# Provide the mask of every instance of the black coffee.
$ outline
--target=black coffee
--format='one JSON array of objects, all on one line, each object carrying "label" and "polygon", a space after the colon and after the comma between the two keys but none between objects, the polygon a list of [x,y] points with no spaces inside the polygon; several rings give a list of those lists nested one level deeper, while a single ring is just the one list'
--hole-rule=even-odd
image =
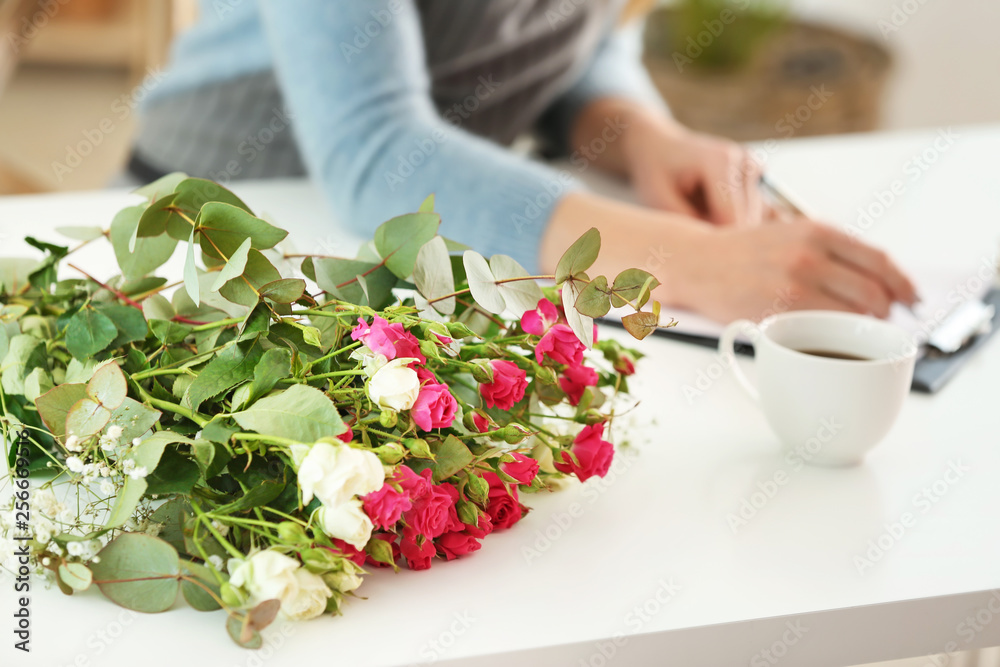
[{"label": "black coffee", "polygon": [[813,349],[798,349],[798,351],[804,354],[821,357],[842,360],[865,361],[869,361],[873,359],[846,353],[825,350]]}]

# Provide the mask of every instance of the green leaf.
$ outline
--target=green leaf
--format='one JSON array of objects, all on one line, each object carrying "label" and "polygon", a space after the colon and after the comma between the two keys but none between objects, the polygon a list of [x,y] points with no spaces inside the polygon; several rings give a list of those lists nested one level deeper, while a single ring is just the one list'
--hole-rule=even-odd
[{"label": "green leaf", "polygon": [[569,278],[581,272],[587,271],[594,263],[598,257],[601,245],[601,239],[599,231],[595,228],[591,228],[567,249],[557,264],[555,279],[557,284],[561,284]]},{"label": "green leaf", "polygon": [[206,587],[214,593],[217,597],[221,597],[220,586],[211,570],[205,566],[191,561],[181,561],[182,573],[195,579],[203,585],[201,586],[188,580],[182,580],[181,589],[184,598],[192,608],[201,611],[212,611],[222,608],[219,604],[202,586]]},{"label": "green leaf", "polygon": [[272,248],[288,236],[286,231],[273,226],[243,209],[227,203],[209,202],[203,205],[196,221],[201,237],[201,248],[206,255],[221,259],[233,256],[248,236],[251,241],[251,247],[256,250]]},{"label": "green leaf", "polygon": [[627,315],[622,318],[623,327],[635,338],[641,340],[657,329],[659,322],[659,316],[655,313],[647,311],[642,311]]},{"label": "green leaf", "polygon": [[263,284],[259,289],[260,296],[267,298],[277,303],[287,304],[292,303],[301,298],[305,291],[306,285],[304,280],[300,279],[280,279]]},{"label": "green leaf", "polygon": [[412,274],[418,253],[422,246],[435,236],[441,221],[438,213],[420,212],[396,217],[384,223],[377,228],[374,237],[375,248],[383,259],[387,268],[397,277],[406,279]]},{"label": "green leaf", "polygon": [[323,437],[340,435],[347,430],[331,400],[321,391],[310,386],[296,384],[281,392],[261,399],[251,405],[248,409],[232,414],[233,417],[241,427],[263,434],[285,438],[305,443],[311,443]]},{"label": "green leaf", "polygon": [[96,308],[102,314],[108,317],[116,326],[118,334],[109,347],[113,349],[117,349],[130,343],[144,340],[148,333],[148,329],[145,317],[140,309],[131,306],[116,304],[99,304]]},{"label": "green leaf", "polygon": [[169,194],[173,193],[179,183],[188,178],[188,176],[182,172],[173,172],[162,177],[148,184],[135,189],[133,193],[146,198],[152,201]]},{"label": "green leaf", "polygon": [[421,204],[418,211],[422,213],[433,213],[435,206],[435,194],[432,193],[426,197],[426,198]]},{"label": "green leaf", "polygon": [[133,280],[149,274],[162,265],[172,256],[178,241],[164,234],[139,239],[135,236],[144,207],[140,206],[132,206],[119,211],[112,220],[109,235],[119,268],[126,280]]},{"label": "green leaf", "polygon": [[632,268],[621,272],[615,279],[611,288],[613,306],[619,308],[625,306],[627,302],[634,301],[639,298],[644,286],[648,284],[647,290],[652,290],[659,286],[660,282],[647,271]]},{"label": "green leaf", "polygon": [[171,321],[176,314],[173,306],[168,299],[160,294],[154,294],[144,299],[142,303],[143,309],[143,313],[147,321],[158,320]]},{"label": "green leaf", "polygon": [[[364,261],[329,258],[316,258],[313,263],[316,276],[316,281],[319,287],[336,298],[356,305],[369,305],[374,308],[381,308],[392,302],[392,289],[398,282],[397,277],[387,268],[378,264]],[[367,287],[367,295],[356,278],[364,274]]]},{"label": "green leaf", "polygon": [[611,301],[606,276],[598,276],[583,288],[574,305],[575,309],[586,316],[594,318],[601,318],[610,311]]},{"label": "green leaf", "polygon": [[118,425],[123,429],[122,440],[128,442],[144,434],[158,422],[161,415],[160,411],[151,408],[130,398],[126,397],[122,403],[112,411],[109,423]]},{"label": "green leaf", "polygon": [[87,389],[85,384],[59,384],[49,391],[35,399],[35,405],[45,425],[54,436],[61,438],[65,435],[66,419],[71,408],[78,402],[87,397]]},{"label": "green leaf", "polygon": [[19,334],[10,339],[7,352],[0,365],[3,369],[1,384],[4,392],[10,395],[23,394],[24,390],[24,380],[33,369],[38,368],[47,369],[45,346],[39,339],[31,335]]},{"label": "green leaf", "polygon": [[255,368],[263,353],[257,338],[253,340],[232,344],[217,354],[201,371],[186,392],[185,403],[195,410],[206,400],[216,396],[252,378]]},{"label": "green leaf", "polygon": [[161,319],[153,319],[149,321],[149,327],[155,338],[163,345],[173,345],[182,342],[191,332],[192,327],[188,325]]},{"label": "green leaf", "polygon": [[190,223],[182,217],[181,212],[174,203],[177,198],[177,194],[167,194],[150,203],[142,212],[134,235],[136,239],[148,237],[156,237],[164,235],[176,241],[185,239],[193,227]]},{"label": "green leaf", "polygon": [[89,305],[82,308],[70,319],[66,329],[66,347],[71,354],[78,359],[84,360],[105,349],[114,341],[118,334],[118,330],[113,321]]},{"label": "green leaf", "polygon": [[123,373],[116,363],[110,362],[101,365],[87,384],[87,392],[90,397],[109,410],[113,410],[122,404],[127,394],[127,382]]},{"label": "green leaf", "polygon": [[471,250],[464,252],[463,261],[471,294],[474,299],[482,308],[491,313],[498,314],[503,312],[506,307],[506,303],[488,263],[481,254]]},{"label": "green leaf", "polygon": [[67,247],[41,242],[29,236],[24,238],[26,243],[47,253],[47,255],[42,261],[28,276],[29,282],[34,286],[40,289],[46,290],[57,281],[58,262],[69,253]]},{"label": "green leaf", "polygon": [[155,471],[151,472],[145,479],[147,486],[147,493],[163,495],[173,494],[190,495],[201,474],[198,464],[190,458],[182,454],[175,448],[168,448],[163,451]]},{"label": "green leaf", "polygon": [[464,443],[453,435],[448,435],[446,439],[439,443],[434,443],[431,448],[435,456],[435,460],[432,466],[434,481],[438,483],[454,475],[473,462],[475,458]]},{"label": "green leaf", "polygon": [[130,452],[127,458],[132,459],[137,467],[145,467],[148,473],[154,472],[158,465],[167,445],[179,443],[192,445],[194,441],[183,435],[165,430],[154,433],[144,440]]},{"label": "green leaf", "polygon": [[[419,292],[429,301],[453,293],[455,289],[455,283],[447,248],[442,237],[436,236],[420,248],[413,271],[414,282]],[[431,303],[434,309],[443,314],[449,315],[454,313],[456,302],[454,296]]]},{"label": "green leaf", "polygon": [[217,291],[228,281],[238,277],[242,276],[247,263],[247,256],[251,246],[251,240],[248,236],[232,255],[220,271],[212,288],[212,291]]},{"label": "green leaf", "polygon": [[177,184],[175,191],[177,195],[176,205],[189,213],[189,217],[195,218],[207,202],[219,202],[239,208],[247,212],[251,212],[249,207],[231,191],[214,181],[198,178],[187,178]]},{"label": "green leaf", "polygon": [[76,562],[63,562],[58,569],[58,574],[61,581],[75,591],[83,591],[90,587],[93,580],[92,572],[84,564]]},{"label": "green leaf", "polygon": [[85,242],[94,240],[103,236],[104,232],[100,226],[61,226],[55,228],[55,231],[68,238]]},{"label": "green leaf", "polygon": [[[538,284],[533,280],[516,280],[508,282],[499,282],[497,286],[504,300],[507,307],[515,317],[520,318],[526,311],[536,309],[539,301],[545,297]],[[493,255],[489,262],[491,271],[497,281],[531,276],[517,261],[507,255]]]},{"label": "green leaf", "polygon": [[575,304],[579,298],[581,290],[578,280],[567,280],[562,286],[562,301],[565,315],[567,322],[580,341],[589,349],[593,346],[594,339],[593,324],[593,319],[577,310]]},{"label": "green leaf", "polygon": [[72,406],[67,415],[65,431],[66,435],[74,435],[82,439],[100,432],[108,423],[111,417],[111,411],[88,397],[80,400]]},{"label": "green leaf", "polygon": [[10,258],[4,257],[0,259],[0,283],[2,283],[3,291],[10,294],[16,293],[29,284],[28,279],[28,275],[39,266],[40,262],[38,260],[27,258]]},{"label": "green leaf", "polygon": [[183,277],[185,290],[196,307],[200,306],[200,288],[194,249],[194,229],[192,228],[188,241]]},{"label": "green leaf", "polygon": [[146,479],[126,477],[122,489],[119,493],[105,523],[105,528],[109,529],[121,527],[133,516],[138,505],[147,490]]},{"label": "green leaf", "polygon": [[219,293],[230,302],[253,308],[259,301],[258,292],[263,285],[280,279],[280,274],[270,261],[258,250],[250,249],[248,255],[247,261],[242,278],[236,278],[228,282],[219,289]]},{"label": "green leaf", "polygon": [[37,367],[30,372],[24,380],[24,395],[27,400],[33,402],[39,397],[53,388],[53,382],[51,377],[47,371],[41,367]]},{"label": "green leaf", "polygon": [[250,401],[254,401],[271,391],[280,380],[291,376],[291,352],[287,348],[276,348],[267,349],[254,369],[254,374],[250,389]]},{"label": "green leaf", "polygon": [[92,565],[95,580],[104,595],[121,606],[135,611],[154,613],[165,611],[171,607],[176,599],[179,583],[180,565],[177,551],[167,542],[148,535],[136,533],[126,533],[116,538],[99,552],[100,560]]}]

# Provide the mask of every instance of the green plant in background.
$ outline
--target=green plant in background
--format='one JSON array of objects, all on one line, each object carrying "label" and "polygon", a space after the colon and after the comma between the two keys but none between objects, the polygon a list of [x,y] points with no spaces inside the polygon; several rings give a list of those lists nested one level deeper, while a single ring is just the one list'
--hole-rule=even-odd
[{"label": "green plant in background", "polygon": [[672,57],[682,72],[688,65],[704,70],[724,71],[738,69],[749,62],[758,48],[787,21],[787,10],[783,3],[772,0],[757,2],[750,0],[679,0],[670,10],[656,13],[648,20],[662,24],[655,26],[654,33],[660,36],[655,48],[663,57]]},{"label": "green plant in background", "polygon": [[[531,276],[509,256],[489,258],[439,236],[433,196],[417,212],[387,221],[354,259],[308,256],[296,268],[275,248],[287,233],[254,215],[237,196],[212,182],[174,174],[139,190],[148,202],[121,210],[108,228],[63,228],[63,233],[86,243],[110,240],[118,265],[105,282],[69,263],[82,278],[59,279],[58,269],[76,250],[28,238],[46,257],[39,260],[0,259],[0,424],[10,468],[34,470],[33,492],[18,491],[0,514],[0,562],[18,539],[29,545],[34,569],[69,594],[97,586],[106,597],[130,609],[153,613],[171,608],[179,593],[197,610],[226,610],[229,635],[241,646],[260,647],[260,631],[280,613],[297,620],[340,611],[342,600],[360,586],[365,566],[422,568],[473,552],[489,532],[515,524],[526,510],[518,499],[570,473],[581,479],[607,474],[614,450],[604,437],[639,354],[612,340],[597,341],[593,320],[616,306],[636,309],[623,322],[638,339],[657,328],[659,306],[640,312],[659,282],[645,271],[630,268],[612,279],[586,275],[599,253],[600,236],[592,229],[566,251],[553,276]],[[154,274],[179,248],[185,258],[183,280],[172,284]],[[21,433],[28,434],[30,458],[11,446]],[[302,274],[319,286],[312,294]],[[536,277],[555,283],[543,290]]]}]

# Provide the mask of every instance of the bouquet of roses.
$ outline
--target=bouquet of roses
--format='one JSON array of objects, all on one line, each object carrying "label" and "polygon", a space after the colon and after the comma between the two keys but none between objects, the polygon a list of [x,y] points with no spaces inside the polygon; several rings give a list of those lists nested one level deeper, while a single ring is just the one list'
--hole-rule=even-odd
[{"label": "bouquet of roses", "polygon": [[[513,526],[527,510],[520,500],[570,474],[582,480],[607,473],[614,453],[606,434],[638,354],[611,340],[597,342],[592,318],[629,304],[637,311],[623,320],[638,338],[657,327],[658,306],[642,311],[658,281],[642,270],[630,269],[611,280],[586,276],[599,251],[600,236],[592,229],[565,253],[554,276],[531,276],[509,256],[484,257],[439,235],[432,197],[417,212],[385,222],[355,259],[283,254],[276,249],[287,233],[254,215],[239,197],[213,183],[176,174],[138,190],[148,202],[122,210],[107,228],[61,228],[81,243],[74,249],[26,239],[46,255],[42,260],[0,259],[0,403],[13,495],[0,520],[0,561],[11,554],[14,537],[28,542],[32,568],[70,594],[96,585],[111,600],[130,609],[152,613],[169,609],[179,592],[196,610],[226,609],[228,633],[242,646],[260,646],[260,633],[279,613],[297,620],[339,611],[344,598],[358,589],[366,568],[407,566],[418,570],[474,552],[491,532]],[[112,244],[119,267],[102,281],[72,263],[73,279],[58,279],[58,268],[79,246],[106,239]],[[182,282],[153,276],[180,246],[186,258]]]}]

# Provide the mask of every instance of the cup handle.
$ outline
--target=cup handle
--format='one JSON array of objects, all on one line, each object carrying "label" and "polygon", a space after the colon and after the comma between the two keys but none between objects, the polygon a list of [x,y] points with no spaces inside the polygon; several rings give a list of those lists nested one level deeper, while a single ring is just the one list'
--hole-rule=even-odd
[{"label": "cup handle", "polygon": [[750,320],[740,319],[731,323],[726,327],[719,340],[719,352],[724,361],[732,370],[737,381],[744,390],[755,402],[759,402],[759,393],[757,389],[747,378],[740,367],[734,349],[736,335],[747,328],[757,333],[756,324]]}]

